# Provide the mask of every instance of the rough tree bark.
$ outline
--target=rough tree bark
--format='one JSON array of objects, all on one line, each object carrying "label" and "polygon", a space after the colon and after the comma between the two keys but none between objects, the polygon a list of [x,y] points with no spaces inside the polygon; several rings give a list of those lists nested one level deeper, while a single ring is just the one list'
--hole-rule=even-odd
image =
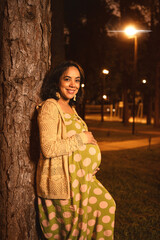
[{"label": "rough tree bark", "polygon": [[155,111],[154,122],[154,126],[156,127],[160,127],[160,62],[158,63],[157,63],[155,82]]},{"label": "rough tree bark", "polygon": [[123,112],[123,122],[124,126],[128,126],[129,113],[128,110],[129,112],[128,103],[127,89],[128,88],[124,87],[123,92],[123,98],[122,98],[124,103]]},{"label": "rough tree bark", "polygon": [[[129,115],[128,98],[127,93],[128,85],[127,83],[128,79],[126,73],[125,67],[126,63],[128,60],[126,55],[126,51],[125,49],[127,45],[125,42],[127,40],[123,40],[121,43],[122,48],[121,49],[121,62],[122,70],[121,68],[122,73],[123,83],[123,99],[124,103],[123,114],[123,122],[124,126],[126,126],[128,125]],[[121,25],[122,29],[124,28],[126,21],[126,17],[127,17],[126,13],[128,6],[129,2],[128,2],[124,0],[120,0],[120,7],[121,21]]]},{"label": "rough tree bark", "polygon": [[155,87],[154,106],[154,125],[155,127],[159,127],[160,125],[160,105],[159,107],[160,99],[160,49],[159,45],[160,37],[160,1],[155,0],[151,0],[153,1],[150,1],[151,22],[151,29],[152,31],[150,36],[151,44],[151,55],[150,53],[151,58],[152,66],[151,64],[152,70],[155,74],[153,76]]},{"label": "rough tree bark", "polygon": [[65,60],[65,52],[64,33],[64,0],[55,0],[50,2],[52,3],[51,6],[53,15],[52,16],[52,32],[51,49],[51,62],[52,66],[58,65],[60,63]]},{"label": "rough tree bark", "polygon": [[[36,130],[36,126],[34,126],[35,106],[39,99],[38,95],[44,76],[50,65],[51,12],[50,4],[50,0],[3,0],[1,3],[1,13],[3,16],[1,19],[1,32],[0,36],[3,36],[1,42],[1,58],[0,87],[0,140],[1,144],[0,159],[0,217],[0,239],[7,240],[37,239],[36,226],[35,199],[35,187],[34,180],[36,160],[37,156],[32,153],[37,151],[31,143],[35,142],[33,138]],[[35,156],[34,159],[29,156]]]}]

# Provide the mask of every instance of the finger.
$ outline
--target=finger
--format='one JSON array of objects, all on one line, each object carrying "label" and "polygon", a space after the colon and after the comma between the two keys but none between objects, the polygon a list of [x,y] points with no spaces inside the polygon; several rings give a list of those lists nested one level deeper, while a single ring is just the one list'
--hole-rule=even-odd
[{"label": "finger", "polygon": [[94,138],[94,141],[97,145],[97,142]]},{"label": "finger", "polygon": [[92,175],[95,175],[100,169],[101,168],[96,168],[98,169],[95,169]]}]

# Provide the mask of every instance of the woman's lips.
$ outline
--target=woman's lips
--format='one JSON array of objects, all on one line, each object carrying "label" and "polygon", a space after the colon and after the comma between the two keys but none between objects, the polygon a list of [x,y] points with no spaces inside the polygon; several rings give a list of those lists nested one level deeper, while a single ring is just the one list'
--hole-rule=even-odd
[{"label": "woman's lips", "polygon": [[67,92],[70,94],[74,94],[75,92],[75,90],[71,90],[67,89]]}]

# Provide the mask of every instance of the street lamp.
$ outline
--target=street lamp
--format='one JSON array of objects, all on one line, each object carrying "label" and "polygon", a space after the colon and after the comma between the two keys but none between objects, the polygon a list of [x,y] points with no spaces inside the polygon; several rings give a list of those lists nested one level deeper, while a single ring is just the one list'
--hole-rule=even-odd
[{"label": "street lamp", "polygon": [[104,99],[108,98],[106,97],[108,96],[104,95],[105,82],[106,76],[107,75],[109,74],[109,70],[105,69],[103,69],[102,72],[104,75],[103,80],[102,78],[101,91],[101,122],[105,121],[104,120]]},{"label": "street lamp", "polygon": [[134,80],[132,84],[134,85],[132,87],[133,91],[133,119],[132,130],[132,134],[134,134],[135,130],[135,89],[134,82],[137,78],[137,46],[138,48],[137,35],[139,33],[148,33],[152,31],[150,30],[138,30],[133,26],[129,25],[131,26],[126,27],[125,30],[110,30],[107,32],[116,33],[116,32],[125,33],[128,37],[133,38],[134,38],[134,76],[133,80]]},{"label": "street lamp", "polygon": [[124,31],[126,35],[130,37],[134,37],[137,33],[139,31],[136,30],[134,26],[127,26]]},{"label": "street lamp", "polygon": [[103,95],[103,99],[106,100],[107,100],[107,95]]},{"label": "street lamp", "polygon": [[133,26],[129,26],[125,28],[124,33],[130,38],[134,38],[134,72],[132,86],[133,95],[132,102],[133,100],[132,113],[133,118],[132,127],[132,133],[134,136],[135,130],[135,85],[137,78],[137,51],[138,45],[137,36],[138,30]]},{"label": "street lamp", "polygon": [[109,75],[109,70],[105,69],[104,70],[103,68],[102,73],[107,75],[108,73]]},{"label": "street lamp", "polygon": [[146,84],[147,82],[146,78],[145,80],[144,78],[142,81],[143,84]]}]

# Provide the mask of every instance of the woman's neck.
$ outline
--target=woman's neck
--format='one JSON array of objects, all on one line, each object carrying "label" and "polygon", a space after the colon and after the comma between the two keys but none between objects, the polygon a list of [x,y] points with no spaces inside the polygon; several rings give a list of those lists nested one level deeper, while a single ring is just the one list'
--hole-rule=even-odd
[{"label": "woman's neck", "polygon": [[61,97],[58,101],[59,104],[65,106],[69,106],[67,105],[71,106],[69,104],[69,100],[66,100],[62,98]]},{"label": "woman's neck", "polygon": [[70,114],[74,113],[73,109],[72,108],[69,104],[69,100],[63,100],[61,97],[58,101],[59,104],[61,108],[64,113],[70,113]]}]

